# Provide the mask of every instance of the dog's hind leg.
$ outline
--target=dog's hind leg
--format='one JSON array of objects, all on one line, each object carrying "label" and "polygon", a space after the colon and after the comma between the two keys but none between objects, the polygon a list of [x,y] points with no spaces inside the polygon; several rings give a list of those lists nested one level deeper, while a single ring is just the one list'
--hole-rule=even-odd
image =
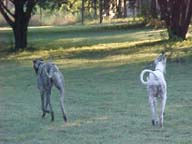
[{"label": "dog's hind leg", "polygon": [[64,121],[67,122],[67,118],[64,107],[64,89],[62,89],[64,88],[60,89],[60,104],[63,116]]},{"label": "dog's hind leg", "polygon": [[59,90],[60,94],[60,105],[63,116],[64,121],[67,122],[67,117],[65,112],[64,103],[64,79],[62,75],[56,75],[53,79],[53,81],[57,89]]},{"label": "dog's hind leg", "polygon": [[[45,111],[46,113],[50,113],[50,108],[49,103],[50,105],[50,100],[51,92],[52,91],[48,90],[46,92],[46,98]],[[48,110],[48,105],[49,107],[49,108]]]},{"label": "dog's hind leg", "polygon": [[149,102],[151,110],[152,120],[152,125],[155,126],[157,122],[156,113],[156,102],[154,97],[152,96],[154,95],[149,95]]},{"label": "dog's hind leg", "polygon": [[153,97],[154,108],[155,114],[155,125],[159,124],[158,123],[158,119],[157,108],[157,101],[156,97]]},{"label": "dog's hind leg", "polygon": [[51,116],[51,121],[54,121],[54,113],[52,107],[50,98],[51,94],[51,88],[49,88],[46,92],[46,112],[49,113],[48,109],[48,105],[49,105]]},{"label": "dog's hind leg", "polygon": [[164,114],[166,102],[167,98],[166,93],[162,96],[161,102],[161,106],[160,117],[160,126],[162,129],[163,125]]}]

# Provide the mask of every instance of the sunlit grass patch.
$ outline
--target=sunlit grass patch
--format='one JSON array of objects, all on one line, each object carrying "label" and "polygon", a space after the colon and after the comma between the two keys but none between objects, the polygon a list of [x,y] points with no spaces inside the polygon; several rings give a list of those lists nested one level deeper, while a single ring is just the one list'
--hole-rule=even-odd
[{"label": "sunlit grass patch", "polygon": [[10,54],[10,55],[2,57],[2,59],[9,59],[25,60],[40,57],[48,59],[55,59],[59,58],[66,59],[70,64],[72,60],[82,60],[90,62],[96,62],[109,61],[112,59],[118,59],[118,54],[122,59],[122,55],[128,55],[133,53],[137,53],[140,51],[147,50],[144,48],[140,49],[141,45],[148,43],[148,44],[157,42],[161,40],[160,33],[164,31],[154,31],[146,29],[143,31],[137,31],[133,30],[127,31],[120,31],[100,32],[82,33],[70,34],[56,35],[57,39],[56,40],[53,36],[49,37],[46,33],[44,39],[40,39],[37,37],[32,37],[32,44],[28,44],[32,46],[32,50]]},{"label": "sunlit grass patch", "polygon": [[79,48],[60,49],[40,50],[31,52],[29,51],[20,52],[16,54],[9,55],[9,56],[5,58],[11,60],[17,59],[15,60],[30,60],[41,57],[46,59],[53,60],[62,65],[75,66],[86,64],[99,64],[103,63],[124,64],[141,62],[145,57],[145,60],[151,60],[156,54],[151,52],[149,53],[146,52],[151,50],[150,49],[142,48],[137,47],[137,45],[141,45],[145,43],[149,43],[153,41],[146,40],[142,40],[144,41],[127,42],[121,43],[117,43],[101,44],[90,46],[91,47],[86,46]]},{"label": "sunlit grass patch", "polygon": [[[1,55],[6,54],[0,58],[2,59],[17,60],[25,60],[32,59],[40,57],[51,60],[60,61],[59,63],[69,65],[74,64],[74,66],[81,64],[94,63],[110,62],[114,63],[114,62],[123,64],[124,63],[141,62],[145,56],[145,61],[152,60],[154,56],[162,51],[166,51],[169,58],[177,59],[181,57],[190,57],[191,41],[190,39],[183,42],[168,41],[166,31],[163,29],[156,30],[150,29],[135,29],[137,30],[129,29],[117,30],[117,29],[106,31],[102,26],[98,26],[100,30],[97,32],[98,27],[89,25],[87,29],[86,26],[76,25],[78,26],[71,26],[63,27],[59,26],[55,27],[48,27],[30,28],[29,37],[29,50],[24,51],[10,54],[1,53]],[[118,25],[113,27],[117,28]]]},{"label": "sunlit grass patch", "polygon": [[110,119],[109,118],[108,116],[102,116],[100,117],[95,117],[91,119],[86,119],[78,120],[66,123],[67,124],[62,124],[61,127],[58,128],[62,129],[66,127],[81,127],[79,126],[95,123],[102,122],[106,122]]}]

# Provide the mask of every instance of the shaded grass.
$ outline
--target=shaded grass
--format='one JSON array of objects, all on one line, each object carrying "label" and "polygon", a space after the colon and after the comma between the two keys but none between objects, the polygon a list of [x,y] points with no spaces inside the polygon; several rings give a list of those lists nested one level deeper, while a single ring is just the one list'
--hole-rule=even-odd
[{"label": "shaded grass", "polygon": [[[0,143],[7,144],[31,144],[35,143],[42,144],[56,143],[60,144],[65,143],[73,144],[80,143],[84,144],[89,143],[97,144],[102,143],[106,144],[111,143],[123,144],[126,143],[136,144],[140,143],[145,144],[181,144],[192,143],[192,138],[191,133],[192,129],[191,122],[192,116],[190,115],[192,102],[191,93],[191,87],[192,83],[191,74],[191,41],[177,42],[171,42],[164,39],[162,42],[160,34],[165,30],[155,30],[141,29],[123,31],[119,30],[99,32],[84,32],[62,35],[50,32],[41,35],[40,43],[35,39],[36,31],[31,35],[30,42],[34,48],[32,51],[25,51],[17,53],[9,53],[1,57],[0,74]],[[167,50],[170,55],[174,46],[176,51],[172,55],[168,62],[166,78],[168,83],[168,100],[166,108],[165,125],[163,129],[156,128],[151,126],[150,114],[145,87],[141,85],[138,77],[141,70],[145,68],[150,68],[150,62],[163,50]],[[36,87],[36,81],[35,74],[32,68],[32,64],[31,60],[37,57],[42,57],[46,59],[50,59],[57,63],[65,77],[65,104],[69,120],[68,124],[64,124],[59,105],[59,98],[58,93],[55,88],[51,97],[56,120],[52,124],[49,114],[45,119],[41,119],[40,102],[39,90]],[[186,60],[181,63],[172,62],[173,58]],[[81,40],[78,42],[74,43],[72,38]],[[58,37],[60,44],[58,44],[54,37]],[[74,45],[63,45],[71,42]],[[51,38],[44,36],[49,34]],[[51,49],[52,45],[56,47]],[[50,47],[49,42],[52,43]]]}]

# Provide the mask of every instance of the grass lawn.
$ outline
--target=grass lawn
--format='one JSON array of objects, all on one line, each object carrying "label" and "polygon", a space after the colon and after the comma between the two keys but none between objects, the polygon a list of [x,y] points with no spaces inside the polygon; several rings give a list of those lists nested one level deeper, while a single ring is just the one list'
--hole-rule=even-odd
[{"label": "grass lawn", "polygon": [[[192,127],[191,123],[192,117],[191,113],[192,107],[192,78],[191,74],[192,68],[192,40],[190,39],[183,42],[171,42],[166,40],[166,34],[165,30],[155,30],[147,28],[123,29],[116,28],[110,29],[94,27],[76,26],[70,26],[66,27],[31,28],[29,31],[29,50],[15,53],[6,51],[11,47],[11,34],[10,30],[0,29],[0,107],[0,144],[51,144],[55,143],[60,144],[129,144],[192,144]],[[169,56],[166,77],[168,85],[168,99],[166,107],[166,112],[164,124],[164,128],[152,127],[150,117],[150,109],[148,103],[146,89],[139,81],[139,73],[145,68],[151,68],[149,63],[164,49]],[[40,101],[40,96],[36,84],[36,77],[32,65],[32,59],[41,57],[47,60],[51,60],[59,66],[65,77],[65,105],[68,117],[68,124],[64,123],[62,117],[59,102],[59,98],[57,90],[53,89],[52,98],[52,104],[55,115],[55,122],[51,122],[50,114],[43,119],[41,118]]]}]

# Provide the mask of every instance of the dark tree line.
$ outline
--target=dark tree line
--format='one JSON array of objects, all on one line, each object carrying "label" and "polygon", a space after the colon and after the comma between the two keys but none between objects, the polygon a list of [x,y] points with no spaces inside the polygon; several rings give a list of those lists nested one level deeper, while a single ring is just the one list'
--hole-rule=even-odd
[{"label": "dark tree line", "polygon": [[[158,18],[159,15],[166,23],[168,31],[169,37],[170,39],[177,38],[185,39],[192,15],[192,0],[80,0],[82,1],[76,0],[0,0],[0,11],[3,16],[9,25],[12,27],[14,35],[15,41],[15,50],[23,49],[27,47],[27,30],[30,19],[34,8],[37,3],[41,8],[55,9],[59,8],[63,5],[66,5],[66,10],[72,13],[74,7],[78,7],[76,11],[81,12],[82,22],[83,23],[86,16],[85,12],[92,14],[95,19],[99,17],[99,22],[102,23],[104,17],[111,17],[120,18],[127,17],[127,8],[132,9],[133,13],[135,13],[135,8],[139,8],[143,16],[149,16],[153,18]],[[159,6],[160,10],[157,10]]]},{"label": "dark tree line", "polygon": [[[103,20],[103,16],[109,17],[110,15],[110,11],[111,11],[115,14],[114,17],[119,18],[127,17],[127,10],[128,6],[133,11],[133,15],[135,15],[135,8],[138,7],[141,9],[141,13],[144,17],[155,18],[157,19],[159,14],[160,18],[165,21],[170,39],[178,39],[176,38],[184,39],[186,38],[186,34],[188,30],[189,25],[191,21],[192,13],[192,0],[99,0],[99,14],[100,22],[101,24]],[[88,1],[94,2],[96,6],[96,0],[88,0],[86,0]]]},{"label": "dark tree line", "polygon": [[[15,41],[15,50],[23,49],[27,47],[27,38],[28,26],[32,13],[33,9],[37,3],[40,7],[41,7],[45,9],[47,8],[52,9],[58,8],[62,5],[64,4],[68,6],[68,7],[67,11],[71,11],[71,10],[78,2],[78,0],[0,0],[0,11],[3,16],[9,25],[12,27],[14,35]],[[110,11],[112,10],[114,14],[115,12],[115,17],[120,18],[126,16],[126,6],[128,1],[137,1],[135,0],[82,0],[82,4],[79,8],[81,12],[82,19],[82,23],[84,23],[84,18],[85,14],[83,13],[87,10],[90,11],[90,9],[94,9],[94,18],[97,18],[98,11],[99,11],[99,15],[100,23],[102,23],[103,17],[106,16],[110,16]]]}]

